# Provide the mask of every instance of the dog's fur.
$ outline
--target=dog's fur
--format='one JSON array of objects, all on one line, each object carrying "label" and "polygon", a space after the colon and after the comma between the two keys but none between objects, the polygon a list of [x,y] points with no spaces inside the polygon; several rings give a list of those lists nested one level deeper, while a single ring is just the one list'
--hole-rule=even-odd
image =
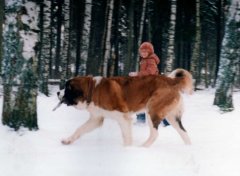
[{"label": "dog's fur", "polygon": [[193,83],[191,74],[187,71],[183,69],[177,69],[167,76],[159,75],[154,75],[139,77],[113,77],[109,78],[97,77],[76,77],[67,81],[65,86],[64,95],[58,93],[60,101],[70,106],[74,106],[79,109],[85,109],[89,111],[90,117],[88,121],[76,130],[74,134],[61,142],[64,144],[71,144],[85,133],[89,132],[102,125],[105,117],[110,117],[115,119],[119,124],[121,129],[124,142],[124,145],[131,145],[132,140],[131,133],[131,114],[142,111],[146,111],[149,127],[150,125],[150,135],[146,142],[142,146],[148,147],[154,142],[158,135],[158,126],[165,117],[169,123],[176,129],[186,144],[191,144],[190,139],[181,122],[181,119],[183,111],[183,106],[181,94],[183,92],[191,94],[193,90]]}]

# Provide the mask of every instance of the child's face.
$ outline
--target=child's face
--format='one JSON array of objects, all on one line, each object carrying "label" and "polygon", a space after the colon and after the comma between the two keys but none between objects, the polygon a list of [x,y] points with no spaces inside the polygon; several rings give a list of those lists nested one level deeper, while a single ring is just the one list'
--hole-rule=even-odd
[{"label": "child's face", "polygon": [[140,55],[143,59],[144,58],[148,57],[149,53],[148,54],[148,50],[144,49],[141,49],[140,51]]}]

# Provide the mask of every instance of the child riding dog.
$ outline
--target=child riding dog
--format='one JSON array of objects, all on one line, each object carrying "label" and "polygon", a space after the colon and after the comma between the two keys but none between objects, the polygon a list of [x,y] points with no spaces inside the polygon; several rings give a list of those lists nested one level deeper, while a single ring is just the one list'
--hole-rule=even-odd
[{"label": "child riding dog", "polygon": [[[129,76],[139,76],[154,75],[158,75],[159,73],[158,67],[157,66],[160,62],[160,60],[158,56],[154,53],[154,49],[152,44],[149,42],[144,42],[140,45],[139,49],[140,61],[140,71],[138,72],[131,72],[130,71]],[[145,113],[141,113],[143,114],[137,114],[137,121],[140,122],[145,122]],[[168,124],[166,120],[163,121],[163,122],[166,127]]]}]

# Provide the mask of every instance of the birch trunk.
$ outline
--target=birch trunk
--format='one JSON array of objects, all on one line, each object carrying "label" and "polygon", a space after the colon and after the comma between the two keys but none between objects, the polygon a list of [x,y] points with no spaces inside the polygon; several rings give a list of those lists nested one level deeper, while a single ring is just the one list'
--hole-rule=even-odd
[{"label": "birch trunk", "polygon": [[85,3],[84,24],[82,34],[81,42],[81,46],[80,50],[81,54],[80,56],[81,58],[79,70],[80,75],[86,75],[87,60],[88,58],[89,49],[90,33],[91,25],[92,7],[92,0],[86,0]]},{"label": "birch trunk", "polygon": [[230,13],[228,16],[225,33],[223,40],[222,49],[220,60],[220,63],[218,76],[215,95],[214,104],[221,108],[219,109],[224,112],[231,111],[234,109],[232,97],[233,95],[233,88],[234,84],[235,76],[237,73],[237,65],[239,62],[240,54],[240,50],[239,46],[240,38],[239,30],[240,14],[235,0],[233,0],[230,7]]},{"label": "birch trunk", "polygon": [[3,51],[2,44],[2,31],[3,33],[2,29],[3,23],[4,9],[4,0],[0,0],[0,73],[1,71],[2,56],[3,53],[1,52]]},{"label": "birch trunk", "polygon": [[70,48],[69,41],[69,37],[70,19],[70,0],[64,0],[64,4],[63,11],[64,17],[63,21],[64,29],[62,32],[63,36],[63,47],[61,53],[61,68],[60,85],[60,89],[63,89],[65,84],[66,79],[67,81],[67,77],[68,61],[70,56],[69,51],[69,46]]},{"label": "birch trunk", "polygon": [[200,68],[198,67],[200,67],[199,63],[200,55],[201,36],[201,30],[200,13],[200,0],[196,0],[196,33],[194,46],[193,51],[191,65],[191,70],[193,77],[195,80],[195,89],[199,82]]},{"label": "birch trunk", "polygon": [[39,56],[39,74],[38,72],[39,78],[39,88],[40,92],[41,92],[48,96],[49,94],[48,88],[49,70],[50,51],[50,39],[49,41],[50,35],[50,23],[51,25],[50,17],[51,13],[50,15],[51,2],[48,0],[43,0],[43,4],[41,4],[42,11],[43,11],[41,16],[42,20],[41,37],[40,36],[41,46],[41,50]]},{"label": "birch trunk", "polygon": [[35,32],[39,30],[38,25],[39,6],[35,2],[30,0],[25,3],[22,0],[6,1],[6,12],[5,10],[6,18],[4,32],[4,44],[3,75],[4,97],[2,119],[3,124],[8,126],[17,130],[21,127],[25,127],[31,130],[38,129],[37,120],[37,105],[36,101],[37,97],[37,60],[35,48],[38,41],[38,34]]},{"label": "birch trunk", "polygon": [[165,70],[166,73],[170,73],[173,70],[175,57],[174,50],[175,33],[176,19],[176,11],[177,9],[176,2],[177,4],[176,0],[171,0],[171,9],[170,26],[168,32],[169,39],[168,43],[167,56]]},{"label": "birch trunk", "polygon": [[[141,17],[139,31],[138,44],[137,42],[139,48],[140,44],[141,46],[142,40],[143,31],[145,19],[146,8],[147,0],[143,0],[142,12]],[[136,67],[136,70],[138,73],[139,69],[139,61],[140,63],[139,57],[140,59],[139,55],[139,51],[137,55],[138,56],[136,60],[136,65],[135,63]]]},{"label": "birch trunk", "polygon": [[111,43],[110,38],[111,40],[111,35],[112,21],[113,11],[114,5],[113,7],[114,3],[114,0],[110,0],[108,6],[109,4],[109,10],[107,22],[107,32],[106,36],[105,49],[103,65],[103,76],[107,77],[108,66],[108,62],[110,57]]}]

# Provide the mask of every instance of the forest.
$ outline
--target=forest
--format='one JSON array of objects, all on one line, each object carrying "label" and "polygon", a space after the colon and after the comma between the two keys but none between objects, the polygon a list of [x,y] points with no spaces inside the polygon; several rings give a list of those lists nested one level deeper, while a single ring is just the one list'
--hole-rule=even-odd
[{"label": "forest", "polygon": [[4,0],[0,0],[0,47],[1,79],[3,102],[2,123],[17,130],[23,125],[31,130],[38,129],[37,120],[37,96],[39,91],[49,97],[49,84],[56,84],[62,89],[66,80],[77,75],[84,76],[88,75],[95,76],[99,75],[107,77],[116,76],[127,76],[130,71],[138,71],[139,63],[138,48],[142,42],[148,41],[153,44],[155,52],[160,59],[159,69],[161,74],[167,74],[176,68],[184,68],[192,73],[195,83],[195,90],[199,91],[203,89],[212,88],[216,89],[213,105],[218,105],[223,112],[233,111],[234,107],[232,102],[233,92],[240,89],[240,0]]}]

